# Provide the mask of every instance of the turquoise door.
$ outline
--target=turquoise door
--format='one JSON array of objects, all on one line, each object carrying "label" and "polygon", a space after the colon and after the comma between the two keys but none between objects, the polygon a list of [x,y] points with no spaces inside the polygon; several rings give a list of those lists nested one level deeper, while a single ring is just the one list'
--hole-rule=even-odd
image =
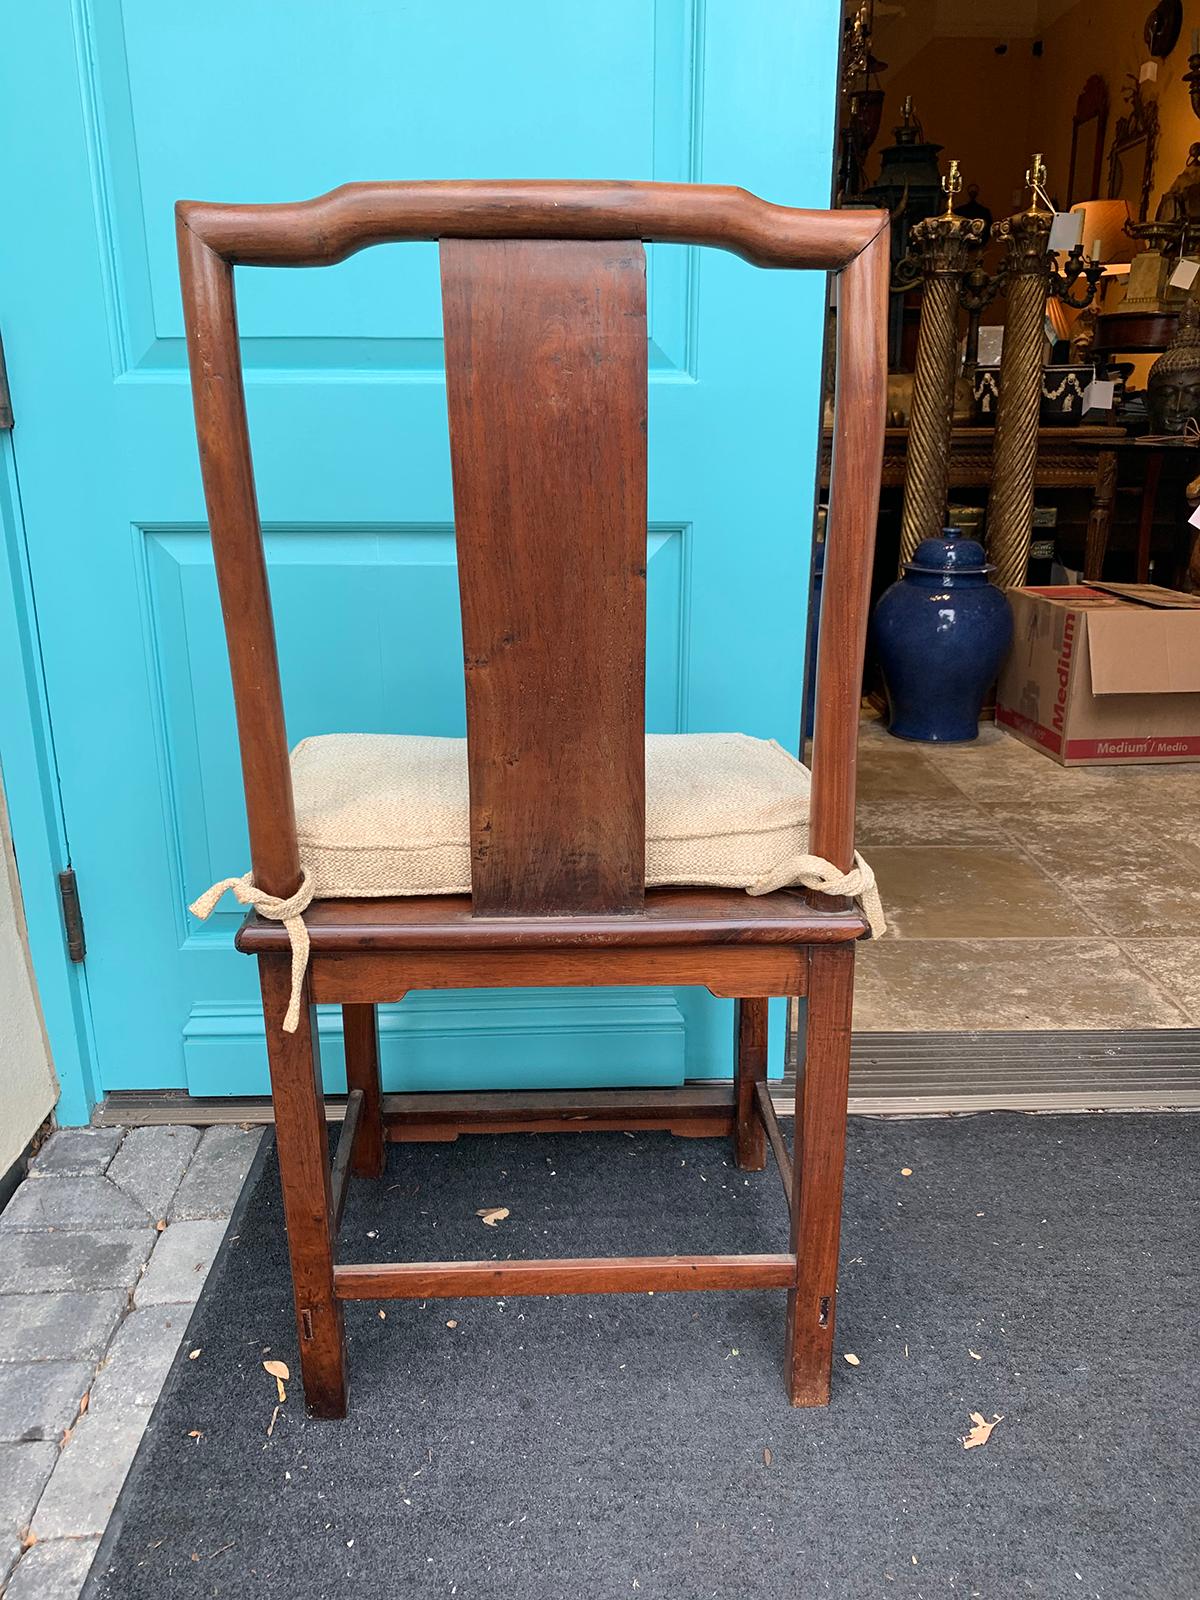
[{"label": "turquoise door", "polygon": [[[175,199],[296,199],[356,178],[544,176],[736,182],[787,204],[828,203],[839,6],[825,0],[608,0],[601,6],[425,0],[397,7],[312,0],[48,0],[7,11],[0,77],[4,167],[0,318],[17,421],[12,439],[19,490],[4,524],[10,562],[28,586],[30,675],[43,674],[63,831],[85,914],[84,1010],[100,1091],[179,1087],[199,1095],[264,1093],[266,1077],[253,964],[230,948],[240,912],[231,900],[204,926],[184,908],[210,882],[248,865],[231,702],[192,428],[172,229]],[[251,427],[274,592],[290,738],[343,729],[461,734],[464,720],[436,255],[433,246],[388,246],[323,272],[238,271]],[[725,255],[658,246],[651,257],[649,726],[658,731],[742,729],[796,747],[825,283],[758,270]],[[384,1018],[385,1074],[391,1087],[656,1082],[730,1072],[729,1005],[685,989],[414,996]],[[329,1084],[340,1077],[337,1016],[327,1017]]]}]

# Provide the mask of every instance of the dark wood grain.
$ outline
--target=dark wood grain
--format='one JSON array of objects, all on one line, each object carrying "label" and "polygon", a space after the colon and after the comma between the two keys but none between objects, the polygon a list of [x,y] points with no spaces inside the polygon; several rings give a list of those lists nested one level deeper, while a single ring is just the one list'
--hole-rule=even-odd
[{"label": "dark wood grain", "polygon": [[571,950],[421,951],[313,955],[312,986],[316,1002],[343,1004],[398,1001],[414,990],[502,987],[592,987],[618,985],[704,986],[719,997],[780,997],[802,993],[807,969],[804,947],[764,944],[742,946]]},{"label": "dark wood grain", "polygon": [[182,291],[198,445],[234,693],[254,882],[268,893],[283,897],[293,894],[301,882],[292,785],[271,604],[251,458],[231,267],[180,224],[178,231]]},{"label": "dark wood grain", "polygon": [[466,687],[472,899],[476,914],[490,916],[638,910],[644,898],[645,806],[644,708],[645,676],[647,347],[645,256],[641,243],[445,240],[440,248],[448,402]]},{"label": "dark wood grain", "polygon": [[378,1177],[383,1170],[384,1146],[379,1054],[377,1006],[370,1004],[342,1006],[343,1036],[348,1091],[361,1093],[362,1106],[350,1158],[353,1174],[364,1177]]},{"label": "dark wood grain", "polygon": [[733,1129],[734,1107],[732,1087],[721,1084],[691,1084],[671,1089],[432,1093],[387,1096],[385,1123],[388,1137],[395,1142],[450,1141],[471,1133],[606,1131],[667,1131],[681,1137],[713,1137],[727,1134]]},{"label": "dark wood grain", "polygon": [[744,1255],[740,1256],[645,1257],[520,1261],[440,1262],[338,1266],[335,1271],[336,1290],[342,1299],[411,1299],[564,1294],[633,1293],[786,1287],[792,1282],[797,1265],[792,1255]]},{"label": "dark wood grain", "polygon": [[887,228],[881,230],[838,278],[835,425],[817,663],[812,770],[810,849],[845,871],[853,857],[857,747],[863,658],[868,620],[885,419],[885,396],[878,376],[886,371],[886,316],[890,266]]},{"label": "dark wood grain", "polygon": [[332,1165],[331,1180],[331,1205],[334,1235],[339,1230],[347,1196],[352,1157],[352,1152],[363,1111],[364,1099],[362,1090],[351,1090],[348,1096]]},{"label": "dark wood grain", "polygon": [[259,966],[285,1222],[292,1273],[296,1318],[305,1400],[311,1414],[332,1419],[345,1415],[347,1396],[342,1309],[334,1293],[333,1262],[334,1210],[315,1012],[306,993],[297,1030],[289,1034],[281,1028],[291,990],[290,957],[263,956]]},{"label": "dark wood grain", "polygon": [[[360,951],[409,950],[461,951],[614,948],[631,949],[687,945],[800,944],[856,940],[869,930],[858,909],[834,910],[811,905],[802,890],[753,897],[737,889],[647,889],[643,911],[630,916],[591,915],[489,919],[474,915],[470,896],[326,900],[314,902],[305,916],[314,952],[350,954]],[[235,940],[238,949],[251,953],[288,950],[288,936],[281,924],[249,914]]]},{"label": "dark wood grain", "polygon": [[792,1245],[797,1254],[797,1279],[788,1299],[787,1365],[789,1394],[794,1405],[811,1406],[829,1403],[845,1154],[854,962],[854,946],[811,949],[803,1065],[797,1088],[792,1199]]},{"label": "dark wood grain", "polygon": [[765,1080],[755,1084],[755,1093],[758,1112],[775,1160],[788,1206],[791,1207],[793,1190],[793,1165],[771,1097],[768,1085]]},{"label": "dark wood grain", "polygon": [[368,246],[392,242],[454,238],[599,240],[631,238],[726,248],[759,266],[836,271],[844,267],[878,234],[887,214],[868,210],[815,211],[775,206],[740,188],[645,182],[505,181],[351,183],[308,201],[263,205],[180,201],[175,209],[179,222],[226,260],[241,265],[312,267],[331,265]]},{"label": "dark wood grain", "polygon": [[734,1025],[734,1046],[736,1109],[735,1156],[739,1169],[755,1171],[762,1170],[766,1163],[765,1135],[757,1105],[756,1093],[758,1085],[766,1080],[767,1064],[769,1000],[740,997],[735,1000]]}]

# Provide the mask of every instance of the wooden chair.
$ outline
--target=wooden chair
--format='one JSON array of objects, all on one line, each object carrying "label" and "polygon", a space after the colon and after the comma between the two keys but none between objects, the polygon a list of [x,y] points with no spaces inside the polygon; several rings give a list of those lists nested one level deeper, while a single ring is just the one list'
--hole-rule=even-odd
[{"label": "wooden chair", "polygon": [[[253,904],[236,944],[258,957],[305,1395],[311,1413],[338,1418],[346,1408],[343,1300],[786,1287],[786,1387],[794,1405],[828,1402],[843,1174],[854,950],[868,924],[851,899],[804,890],[644,889],[644,717],[647,347],[643,240],[731,249],[759,267],[813,269],[838,274],[837,415],[820,635],[810,849],[842,872],[851,871],[859,693],[884,424],[887,216],[874,211],[804,211],[773,206],[739,189],[646,183],[459,182],[351,185],[296,205],[178,204],[178,237],[197,432],[236,702],[252,862],[238,895]],[[466,678],[471,837],[471,895],[305,901],[287,740],[246,418],[233,285],[234,265],[310,267],[332,264],[371,244],[439,240]],[[460,1132],[583,1128],[732,1136],[739,1167],[762,1169],[771,1142],[791,1212],[791,1245],[786,1254],[340,1265],[334,1249],[349,1175],[381,1172],[385,1139],[453,1138]],[[696,984],[736,1001],[736,1083],[650,1092],[380,1095],[376,1006],[422,988]],[[769,996],[807,996],[804,1067],[797,1093],[794,1163],[788,1156],[765,1083]],[[314,1004],[342,1006],[349,1094],[337,1155],[329,1161]],[[294,965],[302,1002],[285,1032]],[[805,636],[804,595],[796,595],[797,649]]]}]

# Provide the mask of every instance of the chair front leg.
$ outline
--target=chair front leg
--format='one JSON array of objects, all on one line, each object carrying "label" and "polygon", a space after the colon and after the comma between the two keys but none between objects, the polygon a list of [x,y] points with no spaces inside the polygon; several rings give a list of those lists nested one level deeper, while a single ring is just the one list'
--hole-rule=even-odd
[{"label": "chair front leg", "polygon": [[797,1279],[788,1299],[786,1362],[789,1393],[793,1406],[827,1405],[830,1392],[846,1134],[854,960],[854,945],[847,943],[810,948],[804,1067],[797,1086],[792,1203],[792,1247],[797,1257]]},{"label": "chair front leg", "polygon": [[735,1000],[735,1154],[737,1165],[741,1170],[762,1171],[766,1164],[766,1136],[756,1098],[756,1085],[766,1079],[767,1059],[769,1000],[764,998]]},{"label": "chair front leg", "polygon": [[342,1006],[345,1059],[348,1089],[363,1091],[363,1104],[351,1152],[350,1167],[355,1176],[379,1177],[384,1169],[384,1140],[380,1075],[377,1008],[374,1004],[346,1004]]},{"label": "chair front leg", "polygon": [[334,1237],[328,1136],[325,1119],[316,1019],[307,980],[296,1033],[283,1032],[291,985],[290,955],[262,955],[259,962],[281,1184],[294,1291],[302,1377],[307,1408],[314,1417],[339,1418],[345,1415],[347,1398],[342,1308],[333,1290]]}]

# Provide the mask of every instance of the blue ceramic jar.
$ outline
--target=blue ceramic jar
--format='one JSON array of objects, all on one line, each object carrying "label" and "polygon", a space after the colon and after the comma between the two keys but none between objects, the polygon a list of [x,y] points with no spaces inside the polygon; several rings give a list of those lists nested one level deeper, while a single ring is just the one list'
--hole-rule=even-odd
[{"label": "blue ceramic jar", "polygon": [[991,571],[982,546],[953,527],[919,545],[900,580],[883,593],[873,617],[873,640],[882,667],[890,708],[889,732],[898,737],[923,742],[966,742],[977,738],[980,709],[1011,644],[1014,627],[1007,597],[988,580]]}]

